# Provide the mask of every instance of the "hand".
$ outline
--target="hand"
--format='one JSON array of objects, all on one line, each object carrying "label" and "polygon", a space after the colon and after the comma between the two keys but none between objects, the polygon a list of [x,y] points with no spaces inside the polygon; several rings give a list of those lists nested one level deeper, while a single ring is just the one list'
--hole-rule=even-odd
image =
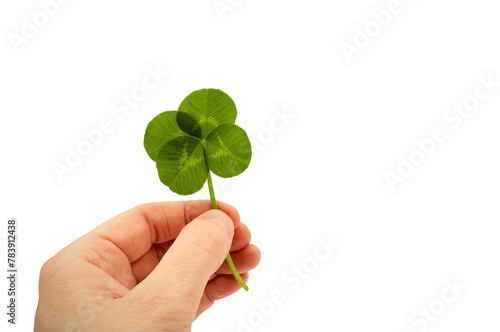
[{"label": "hand", "polygon": [[250,233],[235,208],[219,202],[219,210],[211,210],[210,201],[188,201],[153,203],[141,205],[116,216],[70,244],[43,265],[40,275],[39,290],[39,301],[35,321],[35,332],[78,331],[106,332],[115,331],[190,331],[193,321],[217,300],[228,296],[241,289],[224,259],[230,251],[236,267],[244,280],[248,280],[248,271],[256,267],[260,259],[260,251],[250,243]]}]

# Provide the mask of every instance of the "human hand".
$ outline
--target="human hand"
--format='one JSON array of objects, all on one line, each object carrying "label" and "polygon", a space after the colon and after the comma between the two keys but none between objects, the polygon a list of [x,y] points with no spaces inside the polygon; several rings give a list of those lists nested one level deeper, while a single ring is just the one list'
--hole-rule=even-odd
[{"label": "human hand", "polygon": [[250,243],[250,231],[240,220],[238,212],[228,204],[219,203],[219,210],[212,210],[209,201],[150,203],[141,205],[118,215],[76,240],[46,262],[41,269],[39,287],[39,301],[35,321],[35,332],[76,331],[108,332],[117,331],[190,331],[193,321],[217,300],[229,296],[241,288],[224,260],[229,251],[243,279],[248,281],[248,271],[256,267],[260,259],[260,251]]}]

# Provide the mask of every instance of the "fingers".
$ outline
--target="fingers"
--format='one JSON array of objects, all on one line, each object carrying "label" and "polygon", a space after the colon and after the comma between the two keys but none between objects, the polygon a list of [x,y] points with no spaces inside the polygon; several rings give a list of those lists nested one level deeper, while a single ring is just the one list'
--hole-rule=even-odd
[{"label": "fingers", "polygon": [[[216,210],[210,210],[197,217],[182,230],[176,240],[165,254],[156,268],[138,285],[127,295],[130,301],[147,298],[153,303],[157,303],[155,314],[181,310],[185,314],[195,316],[208,281],[211,275],[216,272],[228,254],[234,234],[234,223],[227,213]],[[178,308],[181,302],[183,307]]]},{"label": "fingers", "polygon": [[251,235],[250,231],[246,225],[246,224],[240,222],[239,227],[235,227],[235,231],[232,244],[231,245],[230,252],[232,252],[240,250],[247,246],[250,243],[251,239]]},{"label": "fingers", "polygon": [[[211,307],[214,301],[222,299],[236,292],[241,289],[241,287],[232,274],[226,262],[225,262],[213,276],[207,284],[204,295],[202,298],[197,315],[199,315],[206,310]],[[245,282],[248,280],[249,276],[248,272],[256,267],[260,261],[261,257],[261,252],[255,245],[249,245],[241,250],[231,253],[232,258],[238,271]]]},{"label": "fingers", "polygon": [[[240,250],[235,252],[231,252],[231,256],[237,270],[240,274],[247,272],[255,268],[259,264],[261,257],[261,253],[259,249],[254,245],[251,244]],[[215,274],[232,274],[232,273],[226,261],[224,261]]]},{"label": "fingers", "polygon": [[[241,286],[232,275],[221,275],[208,282],[204,293],[199,306],[196,317],[211,307],[215,301],[222,299],[231,295],[242,289]],[[245,283],[249,280],[249,273],[242,273],[241,276]]]},{"label": "fingers", "polygon": [[[147,203],[128,210],[104,223],[89,233],[83,238],[101,238],[113,243],[116,246],[127,256],[130,262],[134,262],[148,252],[152,244],[165,242],[176,238],[186,224],[205,212],[211,210],[211,206],[210,201],[206,200],[200,201],[170,202]],[[222,202],[218,202],[219,209],[229,215],[233,221],[235,228],[239,227],[240,220],[237,210],[231,206]]]},{"label": "fingers", "polygon": [[[145,279],[153,270],[161,260],[163,256],[173,243],[173,241],[169,241],[161,244],[155,244],[141,257],[131,264],[132,272],[136,279],[137,283]],[[242,249],[250,243],[251,239],[251,234],[248,228],[244,223],[240,222],[239,227],[235,229],[230,251],[231,253]]]},{"label": "fingers", "polygon": [[132,273],[135,278],[137,283],[138,283],[145,279],[154,269],[158,264],[163,256],[165,252],[161,248],[161,247],[157,245],[153,245],[144,255],[137,260],[131,264],[131,269]]}]

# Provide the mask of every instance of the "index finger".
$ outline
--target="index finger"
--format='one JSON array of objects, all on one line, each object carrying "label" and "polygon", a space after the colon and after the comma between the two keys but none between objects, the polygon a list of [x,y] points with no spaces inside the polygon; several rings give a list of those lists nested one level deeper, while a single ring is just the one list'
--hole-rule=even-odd
[{"label": "index finger", "polygon": [[[166,202],[160,202],[148,203],[137,206],[114,217],[96,228],[86,235],[90,237],[100,238],[111,242],[123,252],[128,258],[131,264],[145,254],[150,248],[152,244],[165,242],[176,238],[184,226],[203,213],[211,209],[211,204],[209,200],[194,200],[192,201]],[[236,209],[230,205],[222,202],[217,202],[218,208],[230,216],[234,223],[235,230],[240,225],[240,218]]]}]

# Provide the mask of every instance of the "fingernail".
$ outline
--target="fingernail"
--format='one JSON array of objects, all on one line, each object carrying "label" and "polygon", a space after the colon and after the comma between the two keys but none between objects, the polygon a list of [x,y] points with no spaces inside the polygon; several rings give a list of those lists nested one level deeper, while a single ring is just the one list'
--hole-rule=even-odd
[{"label": "fingernail", "polygon": [[211,221],[215,223],[225,230],[228,235],[230,236],[233,234],[234,230],[234,224],[231,218],[225,213],[219,210],[210,210],[202,215],[203,219],[206,219]]}]

